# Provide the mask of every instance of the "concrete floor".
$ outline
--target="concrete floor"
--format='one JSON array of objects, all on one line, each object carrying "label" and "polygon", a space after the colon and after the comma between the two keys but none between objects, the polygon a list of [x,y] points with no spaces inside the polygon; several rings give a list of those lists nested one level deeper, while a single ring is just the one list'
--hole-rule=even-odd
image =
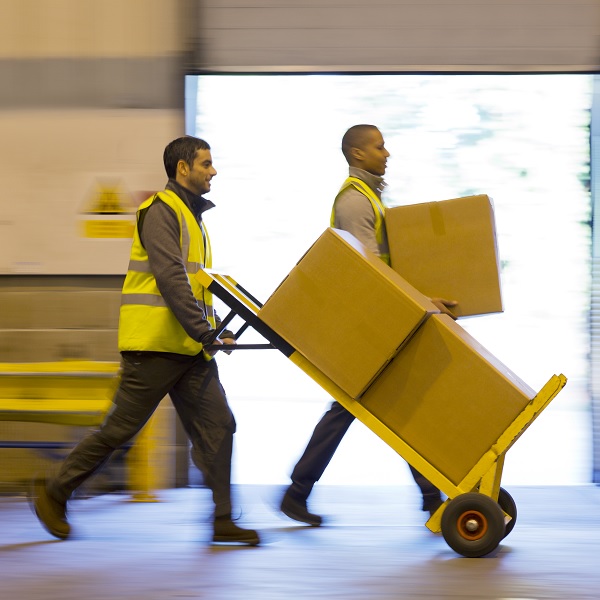
[{"label": "concrete floor", "polygon": [[240,523],[260,529],[264,543],[258,547],[216,547],[209,543],[211,533],[208,520],[211,507],[206,489],[183,489],[162,491],[159,503],[132,503],[128,496],[113,494],[72,501],[70,511],[75,538],[59,542],[44,531],[30,511],[25,498],[0,497],[0,597],[4,600],[158,600],[189,598],[216,600],[272,600],[322,598],[352,600],[406,599],[423,600],[583,600],[600,599],[600,488],[595,486],[517,487],[509,489],[519,509],[516,526],[490,557],[467,559],[451,551],[442,537],[426,530],[413,487],[368,487],[318,486],[311,498],[311,508],[331,518],[323,528],[304,527],[278,515],[271,509],[279,494],[277,486],[236,486],[236,498],[243,511]]}]

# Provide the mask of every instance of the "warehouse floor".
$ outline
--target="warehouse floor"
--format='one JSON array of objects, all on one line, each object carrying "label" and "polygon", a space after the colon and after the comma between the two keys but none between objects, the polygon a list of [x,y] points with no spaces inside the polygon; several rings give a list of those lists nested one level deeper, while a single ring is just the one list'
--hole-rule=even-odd
[{"label": "warehouse floor", "polygon": [[600,598],[600,486],[517,487],[509,489],[518,507],[517,525],[489,557],[466,559],[450,549],[441,535],[435,535],[423,526],[425,519],[412,486],[376,487],[317,486],[311,498],[311,508],[330,517],[322,528],[305,527],[278,515],[272,507],[280,493],[278,487],[241,485],[235,488],[237,503],[242,510],[241,524],[260,529],[264,543],[257,547],[228,547],[211,545],[209,521],[211,503],[206,489],[194,488],[161,491],[157,502],[132,502],[128,495],[111,494],[72,501],[70,511],[75,538],[59,542],[46,533],[32,514],[24,497],[0,497],[0,597],[7,600],[109,600],[154,600],[192,598],[215,600],[298,600],[322,598],[352,600],[403,599],[426,600],[576,600]]}]

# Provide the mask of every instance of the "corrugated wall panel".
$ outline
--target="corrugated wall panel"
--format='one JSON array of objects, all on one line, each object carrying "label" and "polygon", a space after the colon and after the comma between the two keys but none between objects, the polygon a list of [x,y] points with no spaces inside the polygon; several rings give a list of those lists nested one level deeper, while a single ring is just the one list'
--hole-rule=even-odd
[{"label": "corrugated wall panel", "polygon": [[600,69],[600,0],[532,0],[521,2],[514,0],[472,0],[462,1],[440,0],[393,0],[369,2],[330,0],[303,2],[288,0],[201,0],[196,41],[196,52],[192,67],[197,70],[377,70],[420,71],[592,71]]}]

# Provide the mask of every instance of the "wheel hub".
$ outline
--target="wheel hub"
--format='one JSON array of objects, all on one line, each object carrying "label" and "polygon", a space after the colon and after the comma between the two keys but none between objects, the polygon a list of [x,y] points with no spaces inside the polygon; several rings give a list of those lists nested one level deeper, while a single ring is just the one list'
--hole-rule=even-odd
[{"label": "wheel hub", "polygon": [[488,522],[486,516],[481,512],[477,510],[466,510],[457,518],[457,530],[464,539],[471,541],[475,541],[484,537],[488,529]]},{"label": "wheel hub", "polygon": [[474,519],[470,519],[465,522],[465,529],[471,533],[476,531],[479,527],[479,523]]}]

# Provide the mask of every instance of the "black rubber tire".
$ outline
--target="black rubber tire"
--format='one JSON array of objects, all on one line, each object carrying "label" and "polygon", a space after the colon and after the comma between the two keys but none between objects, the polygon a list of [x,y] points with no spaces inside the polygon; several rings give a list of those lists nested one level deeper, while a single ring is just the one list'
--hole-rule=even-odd
[{"label": "black rubber tire", "polygon": [[443,512],[441,524],[442,534],[448,545],[456,552],[466,557],[472,558],[484,556],[496,549],[505,534],[504,514],[499,504],[486,495],[473,492],[460,495],[450,501]]},{"label": "black rubber tire", "polygon": [[499,491],[498,503],[501,509],[511,517],[511,520],[505,524],[505,529],[504,538],[513,530],[517,520],[517,507],[512,497],[502,486]]}]

